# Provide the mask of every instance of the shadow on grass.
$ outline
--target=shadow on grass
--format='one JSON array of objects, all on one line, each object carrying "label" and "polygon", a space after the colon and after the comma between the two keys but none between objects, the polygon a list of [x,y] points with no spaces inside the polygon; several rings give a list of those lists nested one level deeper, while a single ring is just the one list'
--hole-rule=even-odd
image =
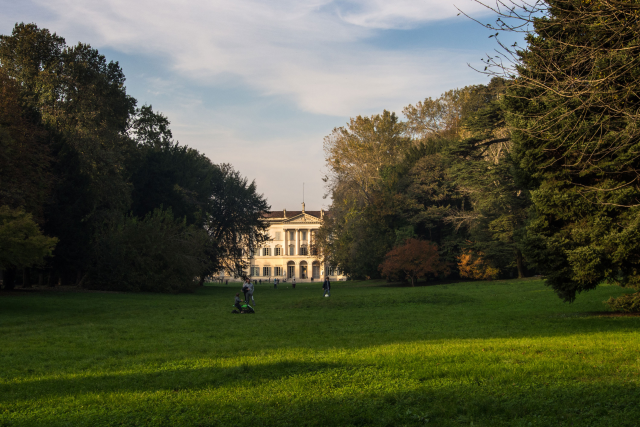
[{"label": "shadow on grass", "polygon": [[313,362],[280,362],[275,364],[253,365],[247,364],[229,368],[219,368],[213,367],[160,370],[149,373],[134,373],[81,376],[70,378],[35,379],[13,384],[0,384],[0,404],[7,404],[24,400],[41,399],[70,396],[85,393],[94,393],[98,394],[122,392],[151,392],[163,390],[177,392],[184,390],[198,390],[208,388],[217,388],[250,384],[254,386],[270,381],[293,376],[345,367],[345,365]]},{"label": "shadow on grass", "polygon": [[[100,425],[122,425],[277,426],[409,426],[430,425],[443,426],[466,425],[509,426],[515,425],[562,426],[635,426],[640,415],[640,409],[637,404],[640,394],[637,384],[612,384],[608,382],[575,382],[566,384],[503,384],[491,383],[463,384],[445,383],[434,386],[407,387],[393,392],[381,390],[375,392],[329,388],[323,390],[318,395],[289,393],[279,393],[286,390],[274,390],[274,395],[256,400],[250,395],[245,399],[230,398],[220,401],[207,395],[206,386],[192,386],[185,389],[173,389],[162,386],[150,387],[119,387],[114,390],[86,383],[67,394],[57,393],[61,397],[69,396],[69,402],[50,402],[46,410],[17,412],[6,411],[0,415],[0,420],[22,424],[91,426]],[[173,396],[156,397],[145,394],[122,396],[120,401],[109,400],[103,393],[115,391],[144,392],[164,389],[175,392]],[[228,372],[222,370],[216,374],[229,377],[224,384],[241,383],[246,386],[249,378],[239,378],[235,368]],[[299,369],[321,369],[332,365],[302,364],[295,365]],[[132,379],[124,379],[125,383],[142,379],[133,374]],[[77,394],[83,392],[94,395],[83,398]],[[266,378],[252,385],[259,386]]]}]

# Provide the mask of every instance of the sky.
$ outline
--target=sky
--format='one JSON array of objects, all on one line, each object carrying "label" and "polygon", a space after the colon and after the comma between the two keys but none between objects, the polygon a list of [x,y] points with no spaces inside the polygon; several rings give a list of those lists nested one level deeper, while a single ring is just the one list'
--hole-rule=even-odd
[{"label": "sky", "polygon": [[461,14],[457,8],[487,24],[495,20],[484,7],[471,0],[115,0],[1,0],[0,34],[10,34],[16,22],[33,23],[65,38],[68,45],[84,42],[99,50],[109,60],[118,61],[125,74],[127,92],[138,100],[139,106],[149,104],[169,118],[175,139],[206,154],[215,163],[229,163],[257,185],[258,192],[265,195],[273,210],[299,210],[304,195],[307,210],[326,209],[330,204],[322,178],[326,174],[322,139],[354,116],[378,114],[386,109],[401,115],[403,107],[455,88],[488,82],[489,78],[470,67],[483,68],[481,59],[498,47],[490,31]]}]

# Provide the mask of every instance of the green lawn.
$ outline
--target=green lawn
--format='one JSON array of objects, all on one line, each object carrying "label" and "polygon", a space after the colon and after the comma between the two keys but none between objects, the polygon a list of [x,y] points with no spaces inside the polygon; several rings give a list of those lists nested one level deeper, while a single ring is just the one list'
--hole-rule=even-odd
[{"label": "green lawn", "polygon": [[384,426],[418,425],[531,426],[639,426],[640,317],[602,317],[591,313],[605,310],[602,301],[625,291],[609,286],[579,296],[574,304],[563,303],[539,280],[465,283],[414,288],[382,286],[383,282],[334,283],[331,298],[322,298],[321,284],[299,284],[296,289],[258,285],[255,293],[257,315],[230,315],[238,284],[207,286],[194,294],[176,295],[53,292],[0,296],[0,426],[150,425],[165,426],[369,425]]}]

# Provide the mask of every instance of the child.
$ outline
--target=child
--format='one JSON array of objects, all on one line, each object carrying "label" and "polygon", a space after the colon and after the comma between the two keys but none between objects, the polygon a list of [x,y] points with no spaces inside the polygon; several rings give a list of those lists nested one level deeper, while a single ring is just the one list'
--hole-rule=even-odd
[{"label": "child", "polygon": [[241,307],[242,300],[239,297],[239,293],[237,293],[235,297],[235,301],[234,306],[239,310],[237,311],[241,311],[242,308]]}]

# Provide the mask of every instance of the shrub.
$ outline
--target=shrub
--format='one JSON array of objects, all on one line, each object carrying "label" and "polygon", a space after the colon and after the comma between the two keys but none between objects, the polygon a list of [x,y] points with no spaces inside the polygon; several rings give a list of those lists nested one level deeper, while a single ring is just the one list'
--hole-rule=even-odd
[{"label": "shrub", "polygon": [[441,262],[439,258],[438,247],[430,242],[420,240],[413,238],[408,238],[403,245],[396,247],[386,254],[384,261],[379,267],[382,276],[390,279],[399,278],[403,280],[410,280],[412,287],[419,277],[426,277],[430,274],[437,275],[441,273],[448,275],[450,271],[445,263]]},{"label": "shrub", "polygon": [[496,279],[500,272],[500,270],[492,267],[482,259],[482,252],[475,255],[471,252],[467,250],[462,253],[458,258],[458,264],[460,276],[464,278],[468,278],[484,280],[489,280]]},{"label": "shrub", "polygon": [[628,294],[616,298],[611,297],[609,300],[603,302],[613,311],[626,312],[640,312],[640,292],[634,292],[636,293]]},{"label": "shrub", "polygon": [[172,293],[192,291],[197,285],[196,277],[204,271],[207,263],[204,251],[208,240],[206,232],[193,226],[187,226],[184,220],[175,220],[171,210],[156,209],[143,219],[132,217],[125,218],[118,224],[109,228],[99,235],[95,248],[96,254],[89,287],[106,290],[167,292]]}]

